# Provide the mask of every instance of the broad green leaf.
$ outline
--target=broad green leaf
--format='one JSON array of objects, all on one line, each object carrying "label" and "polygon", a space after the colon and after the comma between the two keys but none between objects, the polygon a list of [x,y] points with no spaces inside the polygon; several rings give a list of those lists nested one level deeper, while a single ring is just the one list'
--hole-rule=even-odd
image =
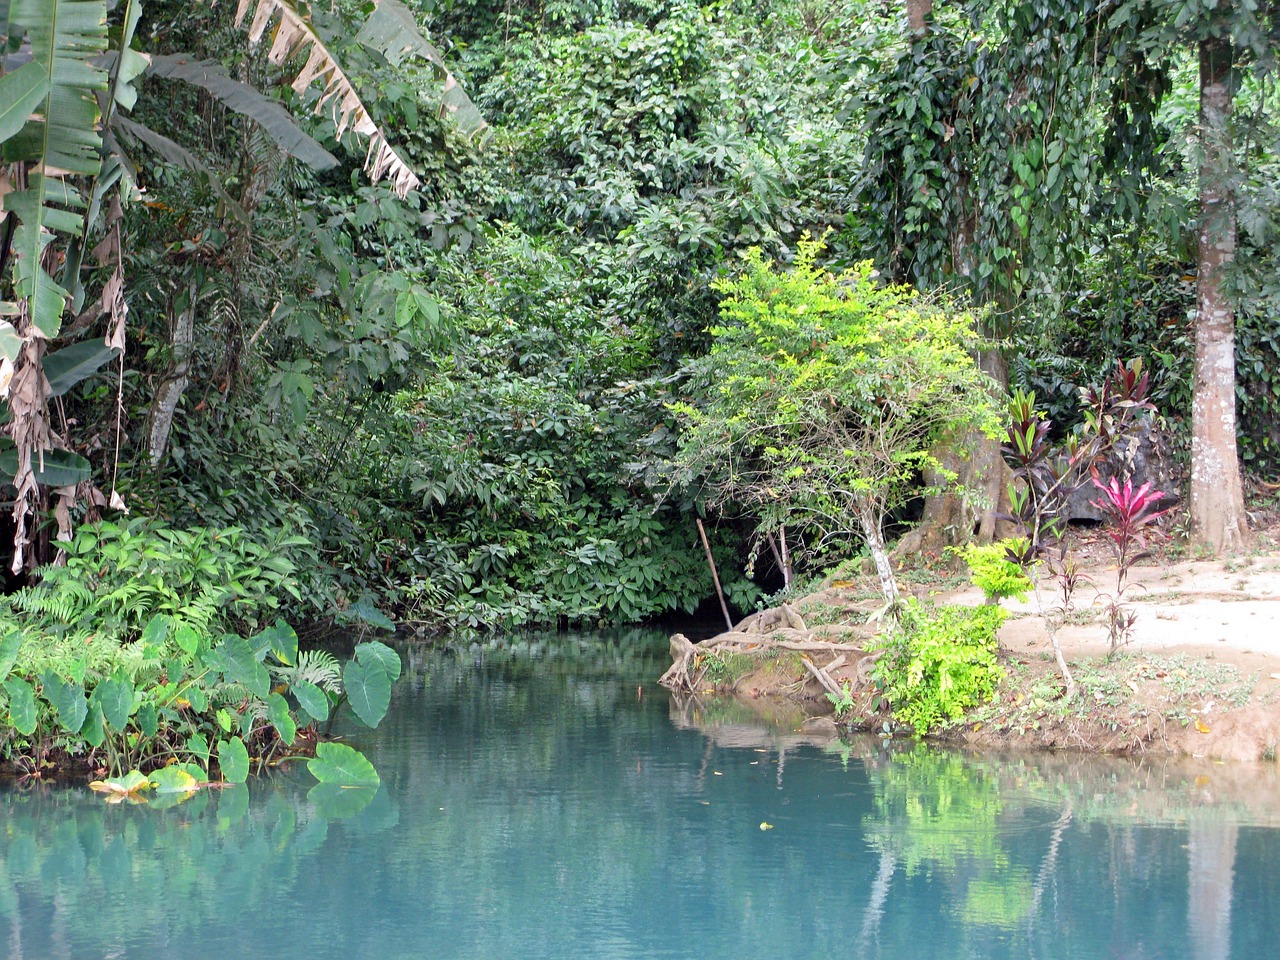
[{"label": "broad green leaf", "polygon": [[181,623],[174,632],[174,639],[179,648],[190,655],[194,656],[200,647],[200,633],[189,624]]},{"label": "broad green leaf", "polygon": [[79,732],[81,738],[92,747],[100,747],[105,739],[105,722],[101,706],[96,703],[91,703],[88,708],[87,717]]},{"label": "broad green leaf", "polygon": [[0,678],[8,676],[15,664],[22,641],[22,632],[16,628],[11,628],[10,632],[0,640]]},{"label": "broad green leaf", "polygon": [[135,715],[135,721],[140,731],[144,736],[153,737],[157,734],[159,727],[158,711],[153,701],[145,700],[139,706]]},{"label": "broad green leaf", "polygon": [[167,614],[156,614],[148,622],[142,632],[141,641],[145,644],[159,647],[163,644],[168,635],[172,620]]},{"label": "broad green leaf", "polygon": [[351,606],[348,612],[350,616],[371,626],[390,631],[395,631],[395,623],[367,599],[362,599]]},{"label": "broad green leaf", "polygon": [[257,651],[267,650],[281,663],[290,667],[296,663],[298,651],[298,639],[296,633],[290,625],[282,619],[277,619],[275,623],[255,636],[250,642]]},{"label": "broad green leaf", "polygon": [[323,722],[328,719],[330,702],[327,694],[313,683],[304,680],[294,683],[290,689],[298,701],[301,708],[316,722]]},{"label": "broad green leaf", "polygon": [[110,361],[118,359],[120,353],[116,348],[106,346],[103,341],[93,338],[47,354],[44,359],[44,369],[50,388],[48,396],[52,398],[61,396]]},{"label": "broad green leaf", "polygon": [[210,757],[210,747],[208,741],[204,735],[197,733],[188,738],[186,745],[187,752],[198,759],[203,767],[208,768]]},{"label": "broad green leaf", "polygon": [[296,736],[297,727],[290,710],[289,704],[281,694],[273,692],[268,698],[270,720],[281,740],[287,746],[291,746]]},{"label": "broad green leaf", "polygon": [[26,681],[17,677],[10,677],[2,683],[9,697],[9,722],[18,733],[24,736],[32,735],[36,727],[38,714],[34,691]]},{"label": "broad green leaf", "polygon": [[[16,361],[24,341],[17,333],[10,321],[0,321],[0,353],[12,363]],[[3,307],[8,306],[8,302],[0,301],[0,315],[5,312]]]},{"label": "broad green leaf", "polygon": [[105,719],[112,729],[123,732],[133,711],[134,691],[132,685],[124,675],[118,674],[98,682],[91,696],[90,703],[100,706]]},{"label": "broad green leaf", "polygon": [[186,762],[178,762],[170,765],[169,769],[184,771],[199,783],[204,783],[207,778],[204,770],[197,764]]},{"label": "broad green leaf", "polygon": [[153,786],[158,793],[193,792],[199,788],[199,778],[194,776],[180,765],[173,765],[156,769],[149,775]]},{"label": "broad green leaf", "polygon": [[196,683],[193,683],[184,690],[185,696],[193,711],[198,714],[203,714],[208,708],[209,703],[207,695],[203,687]]},{"label": "broad green leaf", "polygon": [[381,662],[352,660],[343,667],[343,679],[347,697],[356,716],[369,727],[376,727],[388,709],[391,691],[391,682]]},{"label": "broad green leaf", "polygon": [[232,110],[251,119],[286,153],[317,170],[330,169],[337,165],[337,159],[315,140],[303,131],[282,104],[249,85],[233,79],[222,64],[211,60],[193,60],[189,57],[174,55],[154,55],[147,70],[148,75],[180,80],[203,88]]},{"label": "broad green leaf", "polygon": [[392,683],[401,675],[402,665],[399,654],[393,649],[379,641],[371,641],[357,645],[354,652],[357,660],[368,665],[378,665],[384,672]]},{"label": "broad green leaf", "polygon": [[242,783],[246,781],[249,773],[249,759],[247,749],[239,736],[219,742],[217,748],[218,763],[222,780],[232,783]]},{"label": "broad green leaf", "polygon": [[360,752],[345,744],[328,742],[317,745],[315,757],[308,761],[308,771],[321,783],[349,787],[377,787],[381,783],[376,769]]},{"label": "broad green leaf", "polygon": [[44,698],[51,703],[57,712],[60,725],[69,733],[79,735],[88,713],[88,704],[83,688],[79,683],[69,682],[51,671],[45,671],[40,675]]},{"label": "broad green leaf", "polygon": [[227,636],[214,651],[218,666],[222,671],[228,682],[241,683],[259,698],[265,700],[270,690],[270,677],[266,669],[259,661],[247,641],[239,637]]},{"label": "broad green leaf", "polygon": [[44,64],[33,61],[0,78],[0,144],[19,132],[29,119],[33,110],[48,94],[50,84],[48,70]]},{"label": "broad green leaf", "polygon": [[[88,460],[69,451],[54,449],[45,451],[42,456],[33,454],[32,467],[38,482],[53,487],[72,486],[91,478],[91,468]],[[16,449],[10,447],[0,451],[0,476],[12,479],[15,475],[18,467],[18,458]]]}]

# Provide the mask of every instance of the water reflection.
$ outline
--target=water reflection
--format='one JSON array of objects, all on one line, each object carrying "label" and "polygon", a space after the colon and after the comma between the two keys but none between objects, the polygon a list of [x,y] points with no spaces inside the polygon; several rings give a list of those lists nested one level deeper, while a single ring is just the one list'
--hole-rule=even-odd
[{"label": "water reflection", "polygon": [[650,682],[661,670],[666,638],[633,633],[605,638],[530,638],[461,647],[450,655],[413,650],[384,728],[355,742],[378,766],[384,787],[358,810],[313,793],[302,770],[164,810],[107,806],[85,792],[45,790],[0,795],[0,955],[16,958],[136,956],[145,951],[196,957],[698,957],[1037,958],[1250,958],[1274,955],[1280,885],[1271,866],[1280,854],[1276,771],[1064,756],[972,756],[868,738],[842,744],[797,731],[790,715],[762,719],[730,703],[673,700]]}]

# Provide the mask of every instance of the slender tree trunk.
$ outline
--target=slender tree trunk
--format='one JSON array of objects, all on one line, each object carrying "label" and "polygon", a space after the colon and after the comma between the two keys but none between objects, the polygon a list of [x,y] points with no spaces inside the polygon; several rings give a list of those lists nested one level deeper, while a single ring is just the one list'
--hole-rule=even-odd
[{"label": "slender tree trunk", "polygon": [[171,342],[172,356],[171,365],[156,392],[145,422],[144,433],[149,459],[152,466],[158,465],[166,451],[178,406],[189,383],[189,374],[194,348],[194,322],[199,300],[197,281],[189,282],[186,300],[174,319]]},{"label": "slender tree trunk", "polygon": [[929,22],[932,14],[933,0],[907,0],[907,6],[908,22],[910,34],[913,39],[921,39],[929,33]]},{"label": "slender tree trunk", "polygon": [[858,510],[858,518],[867,547],[871,554],[886,603],[896,605],[900,598],[890,559],[886,551],[882,532],[880,512],[871,503],[863,503]]},{"label": "slender tree trunk", "polygon": [[1230,38],[1208,38],[1200,43],[1200,218],[1191,465],[1190,514],[1197,538],[1216,552],[1239,550],[1245,545],[1247,530],[1236,438],[1234,342],[1235,322],[1233,306],[1223,290],[1224,275],[1234,261],[1236,241],[1236,216],[1234,195],[1231,187],[1232,149],[1230,126],[1232,107],[1231,78],[1233,55]]},{"label": "slender tree trunk", "polygon": [[[925,498],[922,517],[917,525],[900,539],[895,551],[900,556],[923,554],[941,556],[947,547],[975,541],[984,544],[1009,534],[1009,524],[997,520],[997,513],[1008,513],[1007,490],[1012,475],[1001,454],[999,442],[976,429],[939,447],[934,453],[944,470],[955,475],[955,483],[960,489],[949,489]],[[995,400],[1001,406],[1008,387],[1007,367],[998,349],[981,350],[978,359],[980,367],[996,384]],[[945,484],[945,478],[936,471],[926,471],[925,482],[931,486]]]}]

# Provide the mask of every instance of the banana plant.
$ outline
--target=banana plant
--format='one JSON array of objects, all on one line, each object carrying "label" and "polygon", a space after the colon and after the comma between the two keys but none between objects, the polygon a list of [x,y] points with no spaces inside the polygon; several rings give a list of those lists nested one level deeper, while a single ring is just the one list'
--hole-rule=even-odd
[{"label": "banana plant", "polygon": [[[91,490],[89,463],[73,451],[70,438],[57,432],[48,412],[56,381],[65,389],[114,358],[123,362],[127,309],[120,208],[137,192],[122,142],[137,145],[208,177],[234,214],[238,206],[196,157],[173,140],[126,117],[139,96],[138,81],[145,75],[191,82],[260,125],[283,151],[315,167],[332,166],[335,158],[301,130],[281,105],[229,76],[219,64],[178,57],[152,57],[134,48],[144,0],[0,0],[0,195],[3,199],[0,245],[0,430],[10,442],[0,452],[0,477],[15,487],[13,572],[32,566],[28,521],[39,501],[42,484],[58,493],[59,539],[70,538],[69,508],[79,494],[108,500]],[[402,197],[419,185],[418,178],[380,130],[346,74],[293,0],[239,0],[232,20],[247,27],[251,47],[269,37],[268,60],[281,66],[306,56],[291,85],[300,94],[319,87],[313,111],[333,118],[339,139],[348,131],[369,142],[364,168],[373,181],[386,177]],[[377,0],[360,42],[391,60],[413,54],[432,62],[442,82],[441,109],[456,116],[463,132],[482,132],[484,122],[398,0]],[[47,348],[61,336],[86,329],[106,317],[107,337],[73,355]],[[81,274],[86,250],[109,278],[90,305]],[[119,27],[108,30],[108,13]],[[111,504],[123,505],[112,490]]]}]

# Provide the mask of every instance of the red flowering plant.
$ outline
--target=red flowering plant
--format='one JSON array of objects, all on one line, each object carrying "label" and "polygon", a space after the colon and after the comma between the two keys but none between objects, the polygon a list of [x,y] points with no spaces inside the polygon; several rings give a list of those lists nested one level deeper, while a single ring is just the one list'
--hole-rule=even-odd
[{"label": "red flowering plant", "polygon": [[1150,555],[1147,537],[1160,532],[1152,525],[1171,510],[1171,506],[1160,506],[1171,499],[1161,490],[1152,490],[1152,483],[1144,483],[1135,489],[1131,480],[1120,482],[1114,477],[1104,485],[1095,473],[1091,480],[1103,495],[1091,502],[1108,520],[1107,534],[1117,555],[1116,589],[1107,606],[1109,637],[1112,653],[1129,640],[1137,616],[1122,605],[1130,571],[1136,562]]}]

